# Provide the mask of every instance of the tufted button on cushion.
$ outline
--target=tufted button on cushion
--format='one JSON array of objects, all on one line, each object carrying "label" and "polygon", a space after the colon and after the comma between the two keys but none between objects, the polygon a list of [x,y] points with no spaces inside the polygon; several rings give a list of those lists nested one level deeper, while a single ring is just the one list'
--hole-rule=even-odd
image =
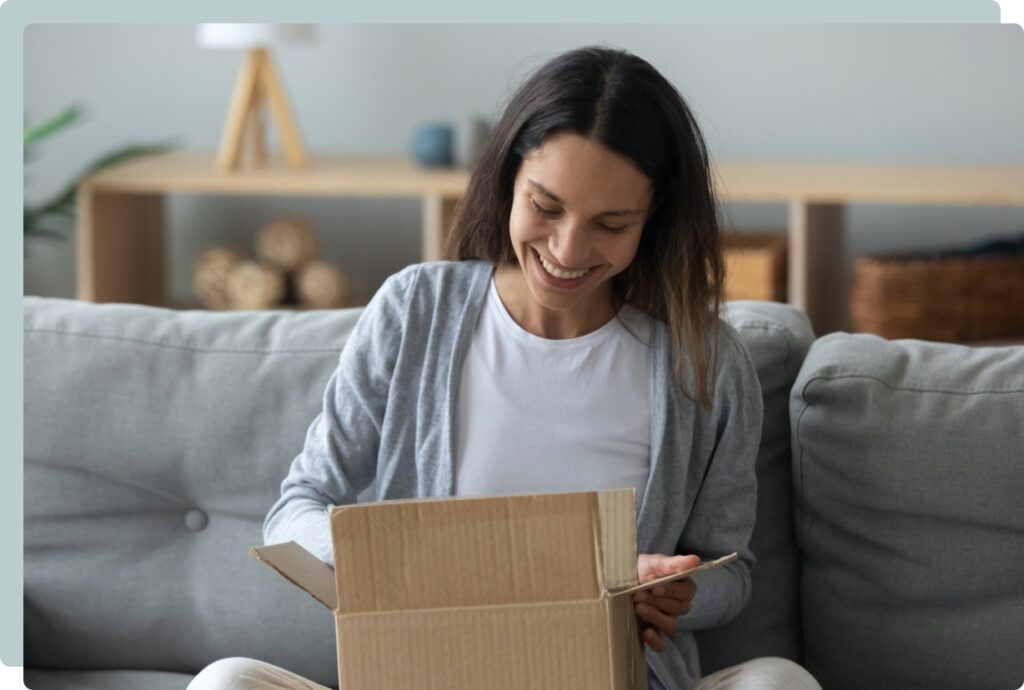
[{"label": "tufted button on cushion", "polygon": [[202,511],[198,509],[191,509],[185,515],[185,523],[188,529],[194,531],[199,531],[205,528],[208,522],[207,515]]}]

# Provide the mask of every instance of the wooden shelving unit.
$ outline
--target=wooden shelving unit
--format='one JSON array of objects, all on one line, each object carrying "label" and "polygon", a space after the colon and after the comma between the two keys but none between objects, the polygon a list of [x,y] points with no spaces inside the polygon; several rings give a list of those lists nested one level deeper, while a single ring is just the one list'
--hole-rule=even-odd
[{"label": "wooden shelving unit", "polygon": [[[422,200],[422,259],[440,259],[445,229],[469,179],[466,170],[426,170],[400,155],[345,155],[312,157],[308,170],[293,172],[281,161],[270,161],[266,168],[223,174],[216,169],[213,152],[179,152],[135,160],[85,179],[79,190],[77,297],[93,301],[166,305],[164,281],[164,195],[171,193],[250,196],[414,197]],[[1024,205],[1024,166],[929,166],[743,162],[719,162],[715,171],[719,196],[722,201],[786,203],[788,208],[788,301],[807,313],[818,335],[846,327],[846,286],[843,281],[844,205],[851,203],[934,205]]]},{"label": "wooden shelving unit", "polygon": [[442,231],[449,223],[455,204],[467,186],[468,174],[461,170],[422,169],[403,156],[363,155],[313,157],[307,169],[296,173],[281,160],[271,159],[265,167],[222,174],[216,167],[214,153],[178,152],[137,159],[106,170],[84,180],[78,191],[77,238],[77,298],[97,302],[127,302],[165,306],[164,237],[164,197],[171,193],[226,196],[365,197],[412,197],[422,199],[422,255],[425,261],[440,258],[443,241]]}]

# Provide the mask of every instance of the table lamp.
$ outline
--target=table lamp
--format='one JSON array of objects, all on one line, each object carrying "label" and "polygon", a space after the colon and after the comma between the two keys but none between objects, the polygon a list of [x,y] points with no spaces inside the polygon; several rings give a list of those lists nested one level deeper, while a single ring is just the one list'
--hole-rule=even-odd
[{"label": "table lamp", "polygon": [[201,46],[211,48],[247,48],[248,53],[238,75],[217,157],[217,167],[224,172],[232,172],[238,169],[244,137],[248,135],[254,164],[259,167],[266,163],[266,150],[263,109],[265,105],[275,121],[288,165],[294,170],[302,170],[309,162],[282,83],[278,77],[270,56],[270,47],[292,43],[310,42],[314,34],[314,26],[307,24],[218,24],[199,24],[197,39]]}]

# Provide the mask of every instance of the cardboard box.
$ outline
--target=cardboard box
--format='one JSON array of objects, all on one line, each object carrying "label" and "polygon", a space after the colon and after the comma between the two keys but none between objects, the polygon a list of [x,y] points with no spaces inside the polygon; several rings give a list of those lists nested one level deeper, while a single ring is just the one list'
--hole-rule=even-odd
[{"label": "cardboard box", "polygon": [[[253,548],[251,552],[335,613],[341,690],[478,690],[482,688],[533,688],[646,689],[646,667],[630,593],[686,574],[637,585],[636,520],[635,491],[631,489],[595,492],[395,501],[330,508],[335,571],[293,542]],[[700,569],[727,562],[728,558],[702,565]]]}]

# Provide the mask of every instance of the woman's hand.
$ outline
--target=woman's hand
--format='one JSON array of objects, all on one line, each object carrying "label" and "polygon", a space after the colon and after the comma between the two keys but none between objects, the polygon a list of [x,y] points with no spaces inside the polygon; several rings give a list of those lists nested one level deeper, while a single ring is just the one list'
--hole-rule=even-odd
[{"label": "woman's hand", "polygon": [[[677,617],[689,612],[697,588],[691,577],[660,585],[650,590],[644,590],[634,593],[633,598],[636,614],[644,623],[642,630],[643,640],[654,650],[660,652],[667,648],[666,635],[677,630]],[[638,558],[638,575],[640,584],[668,575],[686,570],[699,565],[700,559],[697,555],[677,556],[668,556],[661,554],[641,554]]]}]

